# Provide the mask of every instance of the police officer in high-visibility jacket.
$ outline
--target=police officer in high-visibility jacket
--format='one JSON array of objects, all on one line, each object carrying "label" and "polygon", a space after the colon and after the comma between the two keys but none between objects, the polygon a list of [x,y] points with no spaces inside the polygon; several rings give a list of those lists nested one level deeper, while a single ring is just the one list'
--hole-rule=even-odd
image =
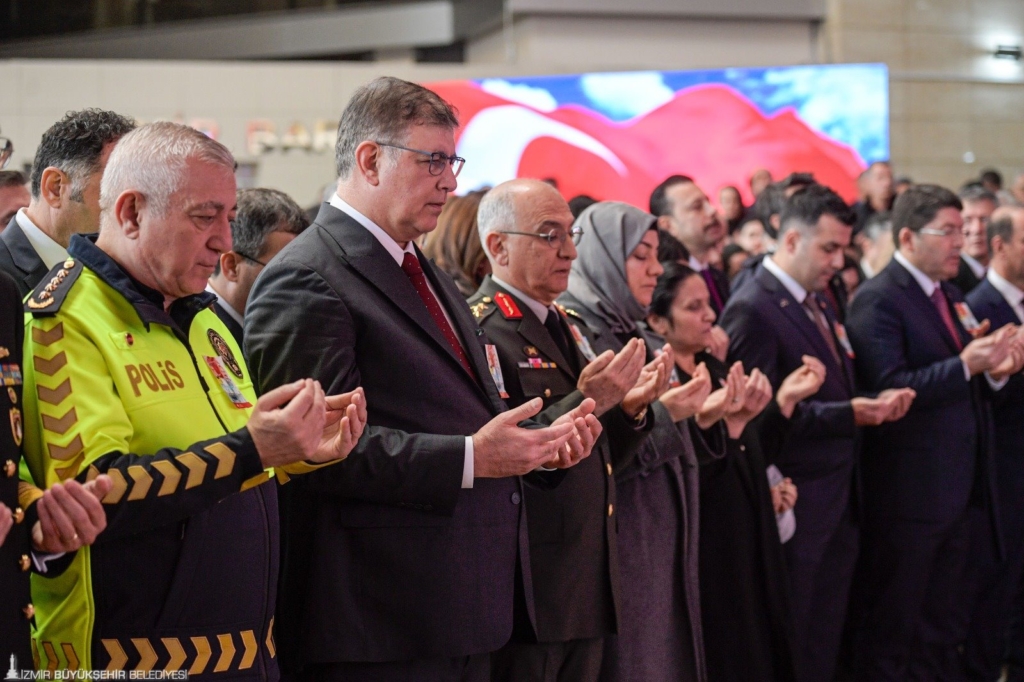
[{"label": "police officer in high-visibility jacket", "polygon": [[189,127],[156,122],[125,135],[111,155],[100,188],[100,235],[73,237],[67,260],[54,268],[26,300],[25,369],[25,476],[42,488],[73,478],[83,482],[105,473],[114,483],[102,500],[108,526],[93,546],[80,549],[69,567],[58,577],[33,576],[36,628],[34,640],[41,669],[184,670],[194,677],[277,680],[273,631],[278,549],[276,482],[346,457],[363,431],[365,412],[362,391],[327,398],[317,382],[302,379],[256,398],[242,352],[210,306],[215,297],[203,291],[221,252],[231,249],[230,221],[235,205],[234,159],[226,148]]}]

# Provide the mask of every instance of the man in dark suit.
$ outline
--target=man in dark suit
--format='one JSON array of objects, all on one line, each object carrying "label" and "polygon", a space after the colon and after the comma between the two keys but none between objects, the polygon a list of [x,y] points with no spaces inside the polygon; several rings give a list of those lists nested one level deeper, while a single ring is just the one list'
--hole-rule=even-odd
[{"label": "man in dark suit", "polygon": [[256,188],[238,191],[236,216],[231,222],[232,250],[222,253],[206,290],[217,296],[214,311],[239,343],[243,346],[243,317],[249,295],[256,278],[269,261],[309,225],[304,212],[286,193],[271,189]]},{"label": "man in dark suit", "polygon": [[537,680],[596,681],[601,668],[605,636],[617,633],[618,564],[617,560],[614,471],[624,465],[653,426],[653,413],[648,418],[647,405],[656,398],[660,379],[669,379],[672,354],[662,354],[640,378],[646,352],[642,340],[633,340],[618,355],[608,351],[595,359],[596,337],[581,320],[553,303],[567,288],[569,268],[576,255],[572,212],[556,189],[538,180],[518,179],[496,186],[482,200],[478,216],[479,232],[493,270],[469,302],[473,314],[497,350],[508,404],[516,407],[536,397],[544,398],[545,409],[536,419],[549,423],[580,404],[585,397],[593,398],[605,430],[591,457],[569,471],[558,487],[550,491],[526,484],[524,499],[528,523],[537,631],[522,628],[514,633],[512,641],[492,657],[493,679],[511,682]]},{"label": "man in dark suit", "polygon": [[856,397],[852,353],[843,327],[819,295],[843,264],[844,250],[851,240],[853,215],[841,197],[819,184],[798,191],[787,200],[781,216],[778,248],[772,256],[765,258],[750,282],[732,296],[721,321],[730,338],[730,361],[740,360],[748,371],[756,367],[766,374],[776,391],[785,377],[803,365],[803,356],[815,356],[826,365],[826,381],[815,396],[797,406],[776,464],[784,475],[791,478],[801,493],[796,513],[796,532],[784,548],[792,586],[797,678],[811,682],[831,680],[834,676],[858,544],[858,532],[853,518],[852,495],[857,449],[857,427],[902,418],[914,396],[911,391],[887,391],[874,398]]},{"label": "man in dark suit", "polygon": [[959,268],[957,274],[951,281],[965,295],[984,280],[990,256],[987,228],[992,215],[998,206],[997,197],[979,185],[969,185],[960,192],[959,197],[963,205],[962,216],[964,223],[963,229],[964,243],[961,251]]},{"label": "man in dark suit", "polygon": [[72,234],[97,232],[99,228],[99,197],[100,181],[109,155],[119,139],[136,126],[133,121],[113,112],[88,109],[69,113],[44,133],[34,159],[31,177],[31,202],[27,208],[19,210],[0,235],[0,269],[14,278],[22,298],[31,291],[51,268],[67,258],[67,248]]},{"label": "man in dark suit", "polygon": [[[1010,378],[1005,388],[994,395],[993,404],[995,476],[1000,528],[1003,540],[1004,560],[1000,561],[983,527],[974,533],[972,539],[976,544],[969,563],[970,575],[975,592],[973,613],[965,651],[968,671],[972,679],[993,680],[999,678],[1007,645],[1007,631],[1024,568],[1024,508],[1018,503],[1024,496],[1024,376],[1017,374]],[[967,295],[966,300],[976,320],[987,320],[989,328],[997,329],[1009,324],[1020,325],[1024,320],[1024,208],[1006,207],[995,211],[987,225],[991,260],[985,279]],[[1024,679],[1024,670],[1011,659],[1008,680],[1017,682]]]},{"label": "man in dark suit", "polygon": [[911,187],[895,201],[892,218],[897,251],[891,264],[860,288],[849,316],[850,339],[857,356],[858,385],[870,392],[905,386],[917,391],[914,405],[904,419],[866,432],[862,460],[865,516],[860,604],[865,612],[855,635],[854,659],[859,680],[959,679],[961,663],[957,649],[966,634],[967,604],[964,570],[971,544],[972,517],[983,517],[984,540],[997,541],[993,492],[994,472],[989,439],[990,415],[987,396],[1020,368],[1024,353],[1013,326],[974,340],[970,332],[978,327],[965,310],[959,290],[943,281],[955,275],[963,241],[961,203],[952,192],[932,184]]},{"label": "man in dark suit", "polygon": [[706,195],[691,177],[673,174],[654,189],[649,200],[650,212],[657,217],[659,229],[669,233],[685,246],[688,258],[687,265],[702,275],[708,285],[712,307],[719,317],[730,295],[729,278],[723,271],[709,265],[711,253],[725,236],[726,228]]},{"label": "man in dark suit", "polygon": [[454,284],[417,250],[414,239],[432,230],[464,160],[455,156],[454,130],[459,122],[448,104],[423,87],[393,78],[380,78],[357,90],[341,117],[336,155],[339,175],[338,191],[322,209],[313,226],[289,244],[257,278],[245,315],[245,346],[261,391],[303,374],[317,377],[332,395],[358,383],[366,389],[368,419],[366,433],[345,463],[302,478],[281,493],[283,562],[275,632],[283,672],[310,680],[480,680],[489,678],[489,653],[506,644],[512,633],[514,604],[532,622],[531,581],[520,476],[542,467],[566,467],[587,455],[601,429],[590,399],[547,428],[529,429],[517,425],[541,410],[541,399],[506,412],[487,360],[487,341]]}]

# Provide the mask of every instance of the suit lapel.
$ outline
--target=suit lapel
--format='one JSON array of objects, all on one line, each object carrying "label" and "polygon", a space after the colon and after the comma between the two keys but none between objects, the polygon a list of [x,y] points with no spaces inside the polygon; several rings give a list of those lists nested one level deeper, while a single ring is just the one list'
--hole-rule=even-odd
[{"label": "suit lapel", "polygon": [[893,260],[891,264],[893,268],[893,275],[899,285],[908,292],[908,298],[918,310],[919,314],[927,319],[949,348],[955,355],[960,352],[954,340],[942,319],[939,312],[910,272],[897,261]]},{"label": "suit lapel", "polygon": [[[839,353],[842,364],[842,369],[845,376],[847,385],[853,395],[855,391],[854,372],[853,363],[842,344],[836,337],[836,346]],[[838,322],[835,318],[830,306],[825,305],[822,309],[833,336],[835,337],[835,329]]]},{"label": "suit lapel", "polygon": [[8,247],[14,263],[22,273],[22,280],[27,286],[31,291],[47,273],[48,269],[34,249],[15,218],[14,217],[0,236]]},{"label": "suit lapel", "polygon": [[[397,307],[400,312],[421,328],[442,352],[448,355],[458,367],[461,375],[466,373],[450,345],[434,321],[421,298],[404,272],[378,240],[365,228],[343,212],[325,203],[317,220],[340,246],[348,263]],[[442,305],[446,306],[454,322],[459,316],[453,313],[451,304],[438,290]],[[462,332],[466,352],[472,359],[471,344],[465,343],[466,333]],[[484,362],[484,375],[489,376]],[[478,372],[477,363],[471,360]]]},{"label": "suit lapel", "polygon": [[818,329],[816,324],[812,322],[804,308],[775,276],[765,269],[760,268],[756,277],[761,286],[769,293],[781,312],[803,335],[817,351],[817,356],[822,362],[829,363],[839,369],[843,369],[837,365],[832,351]]}]

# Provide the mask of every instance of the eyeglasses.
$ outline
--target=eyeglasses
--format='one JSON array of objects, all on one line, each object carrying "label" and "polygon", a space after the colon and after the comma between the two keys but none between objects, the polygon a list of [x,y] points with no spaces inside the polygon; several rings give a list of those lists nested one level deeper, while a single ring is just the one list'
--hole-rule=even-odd
[{"label": "eyeglasses", "polygon": [[268,264],[244,253],[238,251],[234,251],[235,254],[245,259],[253,262],[265,267]]},{"label": "eyeglasses", "polygon": [[388,143],[376,142],[379,146],[395,148],[420,154],[430,157],[428,168],[428,172],[433,176],[440,176],[444,171],[446,163],[450,165],[454,176],[458,176],[465,162],[464,158],[456,156],[449,156],[441,152],[431,152],[423,150],[414,149],[402,146]]},{"label": "eyeglasses", "polygon": [[551,247],[560,249],[565,243],[567,239],[571,237],[573,244],[578,246],[583,234],[583,229],[579,226],[574,226],[567,232],[560,228],[555,228],[546,233],[536,233],[516,231],[502,231],[499,233],[514,235],[528,236],[545,239]]},{"label": "eyeglasses", "polygon": [[962,229],[956,229],[942,230],[934,228],[923,228],[918,230],[918,234],[923,234],[947,238],[958,237],[962,237],[963,233]]}]

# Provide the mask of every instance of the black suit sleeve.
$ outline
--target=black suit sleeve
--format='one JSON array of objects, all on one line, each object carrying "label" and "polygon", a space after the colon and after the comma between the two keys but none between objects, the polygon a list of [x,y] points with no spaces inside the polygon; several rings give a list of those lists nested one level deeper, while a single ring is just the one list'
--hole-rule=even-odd
[{"label": "black suit sleeve", "polygon": [[[260,276],[247,306],[245,321],[245,347],[248,364],[260,393],[306,376],[319,380],[329,396],[344,393],[360,386],[360,375],[356,360],[357,324],[340,294],[318,273],[305,266],[286,261],[271,264]],[[366,502],[401,505],[425,505],[448,515],[453,511],[460,492],[465,456],[465,436],[413,433],[372,425],[372,397],[367,395],[371,416],[360,442],[344,462],[306,475],[306,484],[313,490]]]},{"label": "black suit sleeve", "polygon": [[[761,317],[754,306],[744,301],[733,301],[723,314],[722,325],[730,337],[729,362],[742,361],[746,373],[757,367],[770,379],[774,392],[778,390],[785,377],[779,368],[778,361],[781,341],[772,325]],[[789,433],[792,437],[813,439],[838,436],[854,437],[856,429],[852,406],[849,401],[822,401],[807,399],[797,405],[789,424]]]},{"label": "black suit sleeve", "polygon": [[915,408],[925,409],[954,403],[969,399],[971,389],[970,383],[965,377],[962,361],[958,355],[912,370],[907,355],[903,315],[899,310],[900,302],[887,295],[884,289],[863,290],[855,299],[850,312],[849,336],[857,357],[858,378],[865,390],[879,391],[891,388],[910,387],[916,391]]}]

